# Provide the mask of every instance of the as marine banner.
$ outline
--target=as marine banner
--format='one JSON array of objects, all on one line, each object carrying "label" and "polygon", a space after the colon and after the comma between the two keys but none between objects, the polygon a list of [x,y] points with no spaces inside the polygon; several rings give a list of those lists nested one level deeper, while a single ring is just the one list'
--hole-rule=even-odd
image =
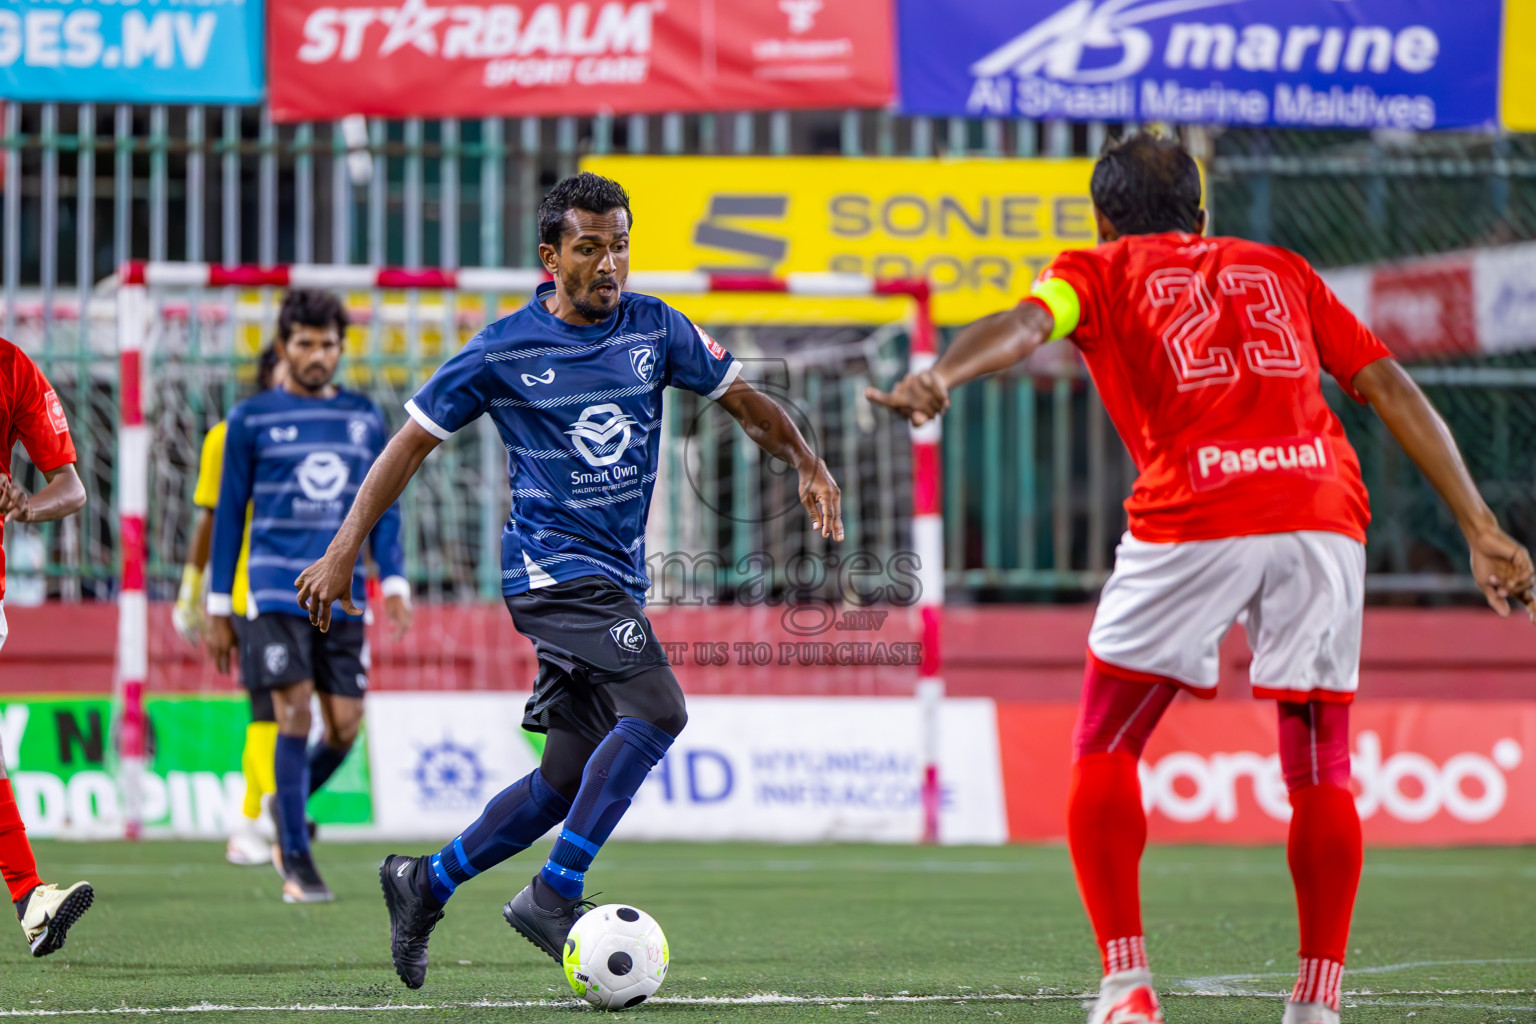
[{"label": "as marine banner", "polygon": [[271,107],[279,121],[322,120],[357,114],[393,117],[459,117],[884,106],[893,96],[890,0],[835,4],[821,0],[518,0],[514,3],[479,0],[270,0]]},{"label": "as marine banner", "polygon": [[1070,0],[899,0],[901,107],[912,114],[1204,123],[1309,128],[1424,130],[1497,124],[1502,0]]}]

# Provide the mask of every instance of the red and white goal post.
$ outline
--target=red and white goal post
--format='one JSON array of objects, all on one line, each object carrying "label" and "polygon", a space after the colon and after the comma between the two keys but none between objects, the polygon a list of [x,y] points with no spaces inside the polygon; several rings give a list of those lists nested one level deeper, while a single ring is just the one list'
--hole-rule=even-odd
[{"label": "red and white goal post", "polygon": [[[145,370],[142,356],[151,328],[150,290],[310,287],[341,291],[422,290],[529,296],[548,277],[541,270],[493,268],[411,269],[348,265],[228,266],[181,262],[129,262],[120,267],[117,285],[117,338],[120,361],[121,419],[118,441],[119,528],[122,559],[116,681],[119,715],[119,756],[126,836],[136,839],[142,828],[142,774],[146,766],[147,728],[143,701],[148,670],[148,612],[145,591],[147,498],[149,490],[150,439],[144,419]],[[939,419],[912,430],[913,546],[919,565],[922,656],[916,692],[924,758],[922,796],[924,842],[938,841],[940,809],[939,717],[944,691],[941,642],[944,594],[944,567]],[[857,274],[791,273],[780,277],[686,272],[631,272],[626,286],[635,291],[673,296],[721,293],[778,293],[819,298],[906,297],[912,301],[909,368],[915,372],[930,367],[938,355],[926,280],[877,278]]]}]

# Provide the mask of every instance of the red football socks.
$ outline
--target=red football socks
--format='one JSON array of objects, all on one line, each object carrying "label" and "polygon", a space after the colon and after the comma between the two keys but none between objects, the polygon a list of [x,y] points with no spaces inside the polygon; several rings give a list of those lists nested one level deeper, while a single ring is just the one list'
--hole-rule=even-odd
[{"label": "red football socks", "polygon": [[1337,1011],[1347,938],[1363,860],[1360,823],[1352,794],[1344,787],[1327,783],[1300,787],[1289,794],[1293,810],[1288,843],[1288,859],[1296,891],[1300,929],[1300,973],[1293,1000],[1300,1002],[1323,1002]]},{"label": "red football socks", "polygon": [[1086,754],[1073,764],[1068,812],[1069,845],[1079,889],[1099,944],[1106,974],[1147,965],[1139,901],[1139,861],[1146,843],[1147,828],[1141,800],[1136,757],[1128,752]]},{"label": "red football socks", "polygon": [[11,781],[7,778],[0,780],[0,868],[9,890],[12,902],[18,902],[42,882],[36,872],[35,861],[15,799]]}]

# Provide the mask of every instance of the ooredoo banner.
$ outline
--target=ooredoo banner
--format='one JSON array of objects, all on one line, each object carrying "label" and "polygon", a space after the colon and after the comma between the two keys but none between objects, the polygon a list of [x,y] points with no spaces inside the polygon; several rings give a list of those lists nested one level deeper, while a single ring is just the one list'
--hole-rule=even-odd
[{"label": "ooredoo banner", "polygon": [[197,103],[256,103],[263,88],[263,0],[130,0],[115,3],[92,0],[8,0],[0,9],[0,95],[15,100],[76,102]]},{"label": "ooredoo banner", "polygon": [[[1536,838],[1536,702],[1364,701],[1352,707],[1352,784],[1367,843],[1387,845],[1443,845],[1467,843],[1528,843]],[[1152,840],[1182,842],[1277,843],[1286,839],[1290,810],[1277,752],[1275,712],[1268,702],[1201,702],[1180,698],[1154,733],[1141,762],[1142,791]],[[1049,839],[1063,836],[1075,707],[1068,705],[1001,703],[998,717],[1011,839]]]},{"label": "ooredoo banner", "polygon": [[1211,123],[1316,128],[1424,130],[1497,124],[1502,0],[1081,0],[900,0],[899,13],[901,107],[913,114]]},{"label": "ooredoo banner", "polygon": [[355,113],[391,117],[457,117],[884,106],[893,96],[890,0],[832,3],[825,0],[549,0],[524,2],[388,0],[269,0],[273,116],[280,121],[332,119]]}]

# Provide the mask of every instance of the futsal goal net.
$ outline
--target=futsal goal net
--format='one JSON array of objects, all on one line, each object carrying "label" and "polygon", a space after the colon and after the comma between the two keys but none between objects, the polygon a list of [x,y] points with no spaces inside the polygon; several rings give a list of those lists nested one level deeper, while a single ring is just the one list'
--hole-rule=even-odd
[{"label": "futsal goal net", "polygon": [[[648,610],[691,643],[675,652],[691,667],[685,683],[708,692],[913,696],[922,741],[914,838],[937,838],[943,565],[938,425],[914,431],[864,400],[862,392],[933,360],[934,336],[926,282],[834,274],[760,276],[634,272],[626,287],[671,301],[744,364],[743,377],[784,406],[842,487],[846,540],[835,546],[808,528],[793,470],[763,455],[718,406],[690,393],[667,389],[647,544],[651,590]],[[115,289],[120,395],[114,466],[120,578],[115,703],[121,828],[130,834],[211,826],[214,783],[178,782],[151,763],[172,741],[145,711],[159,697],[223,691],[200,654],[169,632],[164,609],[187,553],[200,448],[207,430],[255,388],[255,356],[270,342],[285,288],[325,288],[342,294],[352,322],[337,383],[371,396],[398,428],[404,403],[433,370],[487,322],[517,309],[547,276],[534,269],[409,270],[360,266],[225,267],[187,263],[131,263],[120,269]],[[484,606],[500,597],[500,534],[508,515],[507,452],[487,416],[427,459],[402,501],[407,564],[426,625],[408,638],[409,664],[390,685],[451,689],[527,688],[533,680],[497,670],[496,640],[484,640]],[[905,616],[910,644],[857,637],[858,612],[889,607]],[[806,314],[828,302],[884,299],[882,316]],[[348,809],[344,791],[327,796],[341,821],[358,824],[361,793]],[[711,303],[724,295],[744,300],[729,317]],[[721,608],[758,611],[731,619]]]}]

